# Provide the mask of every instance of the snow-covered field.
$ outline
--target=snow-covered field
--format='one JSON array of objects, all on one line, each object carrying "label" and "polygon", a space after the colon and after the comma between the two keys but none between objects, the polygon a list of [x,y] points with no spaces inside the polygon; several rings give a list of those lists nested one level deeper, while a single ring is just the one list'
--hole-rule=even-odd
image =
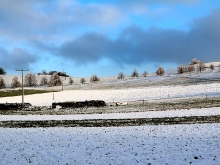
[{"label": "snow-covered field", "polygon": [[146,126],[135,127],[81,128],[28,128],[24,129],[4,128],[0,128],[1,139],[0,140],[0,147],[1,151],[0,156],[0,164],[54,164],[58,164],[62,165],[67,164],[80,165],[84,164],[101,165],[119,165],[133,165],[137,164],[146,165],[158,165],[167,164],[171,165],[175,164],[182,165],[190,164],[203,165],[220,165],[220,124],[192,124],[190,125]]},{"label": "snow-covered field", "polygon": [[[73,101],[97,100],[103,100],[107,102],[113,102],[113,99],[115,102],[124,101],[146,100],[159,99],[174,98],[178,98],[207,97],[220,96],[220,83],[213,83],[211,84],[201,84],[197,85],[179,86],[158,86],[138,88],[120,89],[114,89],[108,90],[110,89],[96,90],[66,90],[58,92],[54,92],[54,101],[53,98],[53,92],[49,93],[32,95],[28,95],[24,97],[25,102],[29,102],[34,106],[38,105],[45,106],[51,106],[52,102]],[[22,96],[17,96],[15,97],[6,97],[0,98],[0,103],[13,102],[21,102]]]},{"label": "snow-covered field", "polygon": [[[9,164],[55,164],[68,164],[79,165],[83,164],[104,165],[110,165],[123,164],[132,165],[137,164],[146,165],[175,164],[182,165],[191,164],[204,165],[208,164],[213,165],[220,165],[220,124],[209,123],[208,124],[169,125],[129,127],[106,127],[58,128],[0,128],[0,132],[1,136],[0,141],[0,164],[4,165]],[[220,73],[216,72],[212,73],[206,72],[202,74],[184,75],[167,74],[165,77],[149,76],[147,78],[131,79],[120,81],[110,78],[103,78],[100,86],[104,87],[112,83],[117,84],[117,88],[109,89],[103,88],[99,89],[99,84],[89,85],[87,87],[95,86],[92,90],[82,89],[80,84],[74,84],[70,89],[74,86],[80,86],[80,90],[66,90],[54,93],[54,101],[53,98],[53,92],[43,94],[29,95],[25,96],[25,102],[29,102],[34,106],[50,106],[52,102],[69,101],[102,100],[109,102],[144,100],[150,101],[164,99],[215,97],[220,97],[220,83],[211,83],[189,84],[165,85],[163,86],[159,84],[164,81],[175,81],[176,78],[187,77],[194,79],[206,78],[211,80],[220,78]],[[199,116],[203,116],[220,115],[220,107],[214,108],[207,108],[183,110],[176,110],[129,113],[120,113],[72,115],[0,115],[0,121],[35,120],[73,120],[96,119],[110,119],[168,117]],[[21,102],[21,96],[17,97],[10,97],[0,98],[0,103],[11,102]],[[156,82],[160,85],[147,86],[148,82]],[[11,76],[6,76],[9,84]],[[120,88],[120,84],[129,86]]]}]

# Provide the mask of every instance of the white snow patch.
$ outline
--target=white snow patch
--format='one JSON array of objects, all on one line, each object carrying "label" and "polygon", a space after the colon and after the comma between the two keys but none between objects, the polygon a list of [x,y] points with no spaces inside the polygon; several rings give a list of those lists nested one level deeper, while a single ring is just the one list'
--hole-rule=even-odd
[{"label": "white snow patch", "polygon": [[198,116],[209,116],[220,115],[220,108],[218,107],[216,108],[209,108],[182,110],[176,110],[156,111],[141,112],[121,113],[100,114],[91,114],[71,115],[0,115],[0,121],[30,121],[49,120],[75,120],[96,119],[122,119],[143,118],[156,118],[173,117],[177,117]]}]

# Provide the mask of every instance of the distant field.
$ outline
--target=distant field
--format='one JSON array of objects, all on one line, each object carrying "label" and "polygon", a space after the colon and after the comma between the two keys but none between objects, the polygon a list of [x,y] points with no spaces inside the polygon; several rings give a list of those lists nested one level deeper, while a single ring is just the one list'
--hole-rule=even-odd
[{"label": "distant field", "polygon": [[[0,93],[0,97],[7,97],[18,96],[22,95],[22,90],[11,90],[7,91],[1,91]],[[52,91],[41,90],[37,90],[27,89],[29,90],[26,89],[24,93],[26,94],[24,95],[27,95],[38,94],[51,92]]]}]

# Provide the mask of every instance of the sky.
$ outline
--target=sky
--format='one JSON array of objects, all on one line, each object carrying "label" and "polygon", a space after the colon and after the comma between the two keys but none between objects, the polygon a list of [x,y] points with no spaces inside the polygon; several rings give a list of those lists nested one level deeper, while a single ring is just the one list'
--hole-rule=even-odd
[{"label": "sky", "polygon": [[43,71],[41,70],[65,72],[69,75],[74,77],[89,77],[94,74],[98,76],[117,76],[120,71],[126,75],[130,75],[135,68],[140,74],[146,71],[150,73],[156,71],[160,65],[165,69],[174,68],[182,64],[187,64],[194,58],[206,62],[220,61],[220,0],[0,0],[0,67],[4,68],[8,74],[19,74],[14,69],[30,69],[28,71],[36,74]]}]

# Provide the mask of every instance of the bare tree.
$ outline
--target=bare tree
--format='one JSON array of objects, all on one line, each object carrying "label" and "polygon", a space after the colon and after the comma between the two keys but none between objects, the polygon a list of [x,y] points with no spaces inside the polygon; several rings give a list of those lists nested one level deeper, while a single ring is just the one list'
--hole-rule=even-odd
[{"label": "bare tree", "polygon": [[37,81],[36,76],[32,73],[30,73],[26,75],[25,78],[25,85],[31,87],[36,86],[37,85]]},{"label": "bare tree", "polygon": [[200,73],[205,70],[205,64],[202,62],[200,60],[197,66],[198,70]]},{"label": "bare tree", "polygon": [[210,67],[211,71],[215,70],[215,68],[214,64],[210,64]]},{"label": "bare tree", "polygon": [[134,77],[138,78],[139,74],[138,73],[136,70],[137,69],[134,69],[131,75],[131,77],[133,77],[134,79]]},{"label": "bare tree", "polygon": [[197,62],[201,62],[195,58],[193,59],[192,60],[190,64],[190,65],[194,65],[199,63]]},{"label": "bare tree", "polygon": [[186,67],[188,68],[188,72],[194,72],[195,70],[195,66],[190,64]]},{"label": "bare tree", "polygon": [[72,85],[74,82],[72,78],[69,78],[69,85]]},{"label": "bare tree", "polygon": [[12,88],[16,88],[21,87],[21,84],[19,80],[18,81],[18,77],[14,77],[12,80],[11,86]]},{"label": "bare tree", "polygon": [[0,89],[2,89],[6,87],[6,85],[4,79],[0,77]]},{"label": "bare tree", "polygon": [[125,78],[124,72],[123,74],[121,71],[118,75],[117,79],[121,79],[121,80]]},{"label": "bare tree", "polygon": [[181,74],[194,71],[195,70],[195,66],[191,64],[186,65],[188,66],[181,65],[177,68],[177,72],[180,74]]},{"label": "bare tree", "polygon": [[43,77],[41,80],[40,84],[41,86],[48,85],[48,81],[46,77]]},{"label": "bare tree", "polygon": [[54,72],[51,76],[49,85],[52,86],[61,86],[62,84],[62,82],[59,75],[57,74],[59,73]]},{"label": "bare tree", "polygon": [[146,77],[148,73],[147,71],[144,71],[142,75],[144,77]]},{"label": "bare tree", "polygon": [[165,72],[163,68],[160,66],[156,72],[156,74],[160,76],[164,75]]},{"label": "bare tree", "polygon": [[80,81],[81,84],[84,84],[86,82],[85,78],[81,78]]},{"label": "bare tree", "polygon": [[183,74],[184,72],[184,67],[185,66],[182,65],[178,66],[177,71],[179,74]]},{"label": "bare tree", "polygon": [[100,81],[100,79],[96,76],[98,75],[92,75],[91,79],[90,77],[90,82],[92,83],[96,83]]}]

